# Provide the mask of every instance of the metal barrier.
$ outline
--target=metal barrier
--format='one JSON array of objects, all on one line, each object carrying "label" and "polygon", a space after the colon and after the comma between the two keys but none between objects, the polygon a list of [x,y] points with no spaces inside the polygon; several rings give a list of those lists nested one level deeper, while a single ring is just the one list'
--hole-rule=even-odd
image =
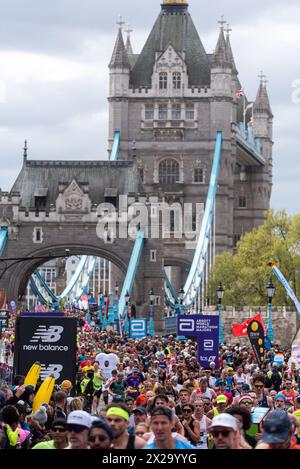
[{"label": "metal barrier", "polygon": [[176,316],[173,316],[169,317],[165,317],[165,327],[163,335],[165,335],[164,336],[177,334]]}]

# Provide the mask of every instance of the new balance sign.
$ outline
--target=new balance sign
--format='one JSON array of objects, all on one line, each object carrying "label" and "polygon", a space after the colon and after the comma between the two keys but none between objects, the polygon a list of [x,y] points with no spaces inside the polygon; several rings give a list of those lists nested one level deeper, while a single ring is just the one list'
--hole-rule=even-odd
[{"label": "new balance sign", "polygon": [[64,328],[60,326],[51,326],[47,329],[48,328],[44,325],[40,325],[34,334],[32,339],[29,341],[32,343],[36,343],[40,341],[43,342],[49,343],[58,342],[60,339]]},{"label": "new balance sign", "polygon": [[76,318],[47,317],[45,312],[43,317],[18,317],[16,323],[15,354],[14,369],[16,374],[26,375],[33,363],[37,361],[41,362],[41,380],[45,379],[49,375],[53,374],[56,380],[56,384],[60,384],[64,380],[68,379],[74,383],[76,372]]}]

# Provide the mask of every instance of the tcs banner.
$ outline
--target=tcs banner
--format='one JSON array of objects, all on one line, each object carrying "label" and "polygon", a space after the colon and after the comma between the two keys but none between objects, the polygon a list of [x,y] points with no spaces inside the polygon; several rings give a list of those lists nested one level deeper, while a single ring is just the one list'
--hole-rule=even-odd
[{"label": "tcs banner", "polygon": [[197,314],[199,315],[179,315],[177,318],[177,332],[178,336],[193,337],[197,337],[198,341],[198,360],[201,366],[208,367],[211,362],[215,362],[216,368],[219,368],[218,358],[219,356],[219,316],[208,316]]},{"label": "tcs banner", "polygon": [[76,373],[76,335],[77,331],[75,318],[50,317],[44,314],[40,316],[18,317],[16,321],[15,341],[14,372],[16,374],[26,375],[32,364],[38,361],[41,363],[41,371],[40,375],[42,380],[53,373],[56,380],[56,384],[61,384],[62,381],[67,379],[75,383]]}]

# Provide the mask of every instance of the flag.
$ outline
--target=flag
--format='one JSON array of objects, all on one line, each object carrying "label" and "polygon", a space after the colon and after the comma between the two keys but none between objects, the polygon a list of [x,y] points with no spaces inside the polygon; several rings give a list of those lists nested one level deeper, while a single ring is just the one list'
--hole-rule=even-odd
[{"label": "flag", "polygon": [[7,310],[8,309],[7,300],[7,295],[5,292],[4,297],[4,302],[2,306],[3,311],[4,310]]},{"label": "flag", "polygon": [[247,330],[248,326],[251,322],[251,321],[255,320],[261,323],[266,333],[266,329],[263,322],[261,315],[261,313],[258,314],[258,315],[252,318],[250,318],[241,324],[233,324],[232,328],[232,332],[234,337],[243,336],[247,336]]},{"label": "flag", "polygon": [[243,88],[242,88],[236,92],[235,95],[238,99],[239,98],[246,95],[245,94],[245,93]]},{"label": "flag", "polygon": [[264,361],[265,347],[264,342],[265,332],[263,326],[260,321],[256,320],[257,319],[252,319],[249,324],[247,328],[247,333],[249,340],[251,344],[257,360],[260,369],[264,367]]},{"label": "flag", "polygon": [[288,295],[294,303],[297,311],[300,316],[300,303],[294,292],[285,278],[281,272],[276,266],[274,263],[269,263],[268,265],[273,271],[276,276],[285,288]]},{"label": "flag", "polygon": [[244,111],[245,115],[248,110],[253,108],[254,104],[254,102],[250,103],[246,106],[246,107]]}]

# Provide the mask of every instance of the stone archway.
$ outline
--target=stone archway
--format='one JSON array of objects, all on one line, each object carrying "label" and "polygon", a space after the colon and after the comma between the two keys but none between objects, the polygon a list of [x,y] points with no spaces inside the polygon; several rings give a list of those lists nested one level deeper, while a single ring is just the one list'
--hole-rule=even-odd
[{"label": "stone archway", "polygon": [[[4,278],[7,286],[6,289],[9,298],[15,299],[15,301],[20,301],[24,296],[30,277],[35,270],[46,261],[47,256],[51,253],[51,259],[66,257],[65,249],[69,249],[70,255],[85,255],[96,256],[108,260],[120,270],[125,277],[131,253],[130,250],[118,247],[114,244],[112,245],[103,243],[103,246],[82,245],[69,243],[44,247],[25,254],[29,261],[25,261],[9,269]],[[143,293],[142,288],[143,278],[136,278],[133,285],[132,296],[138,300],[142,297]],[[45,260],[34,259],[30,260],[30,257],[45,257]]]}]

